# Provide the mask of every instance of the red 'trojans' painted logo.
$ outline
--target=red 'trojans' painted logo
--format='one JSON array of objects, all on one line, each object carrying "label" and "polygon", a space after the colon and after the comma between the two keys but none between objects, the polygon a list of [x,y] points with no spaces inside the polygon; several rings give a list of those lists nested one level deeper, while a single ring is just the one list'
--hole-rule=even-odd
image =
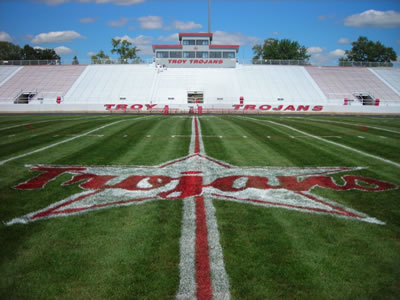
[{"label": "red 'trojans' painted logo", "polygon": [[29,190],[42,189],[51,181],[64,174],[70,174],[71,178],[61,185],[65,186],[77,183],[84,190],[43,209],[12,220],[6,224],[26,223],[41,219],[72,215],[99,209],[145,203],[149,201],[160,200],[173,200],[199,196],[220,200],[226,200],[268,207],[277,207],[312,213],[327,214],[369,222],[377,223],[381,222],[364,214],[342,206],[312,193],[313,188],[317,187],[340,191],[356,190],[377,192],[398,188],[393,184],[385,181],[353,175],[342,175],[340,182],[336,182],[330,175],[336,173],[355,171],[362,168],[330,167],[308,168],[256,167],[236,167],[199,153],[191,155],[154,167],[142,166],[123,167],[111,166],[98,167],[86,166],[29,166],[32,171],[39,172],[37,176],[13,188],[21,190]]}]

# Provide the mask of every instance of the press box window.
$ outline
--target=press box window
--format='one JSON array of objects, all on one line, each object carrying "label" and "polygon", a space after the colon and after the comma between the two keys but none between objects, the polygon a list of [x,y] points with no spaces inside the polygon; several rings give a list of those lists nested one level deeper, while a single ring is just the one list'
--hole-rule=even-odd
[{"label": "press box window", "polygon": [[183,45],[195,45],[195,40],[183,40]]},{"label": "press box window", "polygon": [[200,46],[202,45],[207,46],[205,45],[209,45],[209,41],[207,40],[196,40],[196,45],[200,45]]},{"label": "press box window", "polygon": [[196,58],[208,58],[208,52],[203,52],[200,51],[196,52]]},{"label": "press box window", "polygon": [[235,58],[235,52],[223,52],[223,58]]},{"label": "press box window", "polygon": [[168,52],[166,51],[158,51],[156,57],[159,58],[168,58]]},{"label": "press box window", "polygon": [[187,52],[183,52],[183,58],[195,58],[195,52],[193,51],[189,51]]},{"label": "press box window", "polygon": [[182,51],[171,51],[170,54],[170,58],[182,58]]},{"label": "press box window", "polygon": [[210,54],[210,58],[222,58],[222,53],[220,52],[211,51]]}]

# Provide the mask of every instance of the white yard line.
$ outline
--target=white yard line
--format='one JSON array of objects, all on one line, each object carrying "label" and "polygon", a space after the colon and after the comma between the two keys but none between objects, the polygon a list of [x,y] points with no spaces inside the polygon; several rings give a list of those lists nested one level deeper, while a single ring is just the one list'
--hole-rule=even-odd
[{"label": "white yard line", "polygon": [[381,128],[373,126],[371,126],[367,124],[361,124],[345,122],[336,121],[326,120],[322,120],[307,118],[295,117],[291,117],[294,118],[299,119],[307,121],[325,122],[343,124],[347,125],[360,126],[365,126],[369,128],[390,132],[398,134],[400,134],[400,131],[396,131],[388,129]]},{"label": "white yard line", "polygon": [[284,127],[302,134],[330,144],[361,154],[368,157],[376,159],[400,168],[400,164],[390,160],[374,155],[368,153],[348,146],[331,141],[314,135],[308,133],[295,128],[287,125],[278,123],[273,121],[265,120],[261,120],[248,117],[241,117],[244,118],[250,119],[254,121],[258,121],[269,122],[269,123]]},{"label": "white yard line", "polygon": [[[113,125],[124,121],[142,119],[140,118],[136,118],[134,119],[126,119],[113,122],[94,129],[87,132],[83,134],[75,136],[71,138],[52,144],[32,151],[27,153],[22,154],[6,159],[7,160],[0,161],[0,166],[10,161],[11,161],[24,157],[52,148],[61,144],[69,142],[76,139],[90,134],[94,132]],[[141,118],[145,118],[147,117],[143,117]]]},{"label": "white yard line", "polygon": [[228,277],[226,272],[225,267],[222,248],[220,242],[220,238],[217,221],[215,214],[216,210],[213,205],[212,200],[205,198],[206,215],[208,232],[209,249],[210,263],[211,273],[213,292],[213,299],[222,299],[226,300],[230,299],[230,286]]},{"label": "white yard line", "polygon": [[195,239],[196,223],[195,200],[192,198],[183,199],[183,216],[181,229],[180,248],[180,262],[179,266],[180,270],[180,279],[179,290],[176,298],[182,300],[196,299],[196,291],[195,268]]}]

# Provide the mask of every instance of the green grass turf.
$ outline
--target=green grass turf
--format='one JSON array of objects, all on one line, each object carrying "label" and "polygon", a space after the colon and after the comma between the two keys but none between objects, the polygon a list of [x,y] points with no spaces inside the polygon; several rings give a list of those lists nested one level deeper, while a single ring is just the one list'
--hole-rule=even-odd
[{"label": "green grass turf", "polygon": [[[343,192],[314,187],[313,193],[386,222],[384,226],[328,216],[214,200],[226,267],[233,299],[398,299],[400,294],[400,189],[376,193],[357,191]],[[0,299],[166,299],[175,297],[179,283],[179,242],[182,213],[182,200],[172,201],[157,201],[140,205],[99,210],[80,215],[43,220],[23,225],[6,226],[0,223]],[[123,121],[65,143],[0,165],[0,220],[4,222],[45,207],[81,191],[78,185],[61,186],[71,175],[64,175],[51,182],[43,190],[21,191],[11,188],[35,176],[25,165],[29,164],[102,166],[107,165],[157,165],[188,154],[192,122],[190,117],[183,118],[156,116],[77,116],[32,115],[28,116],[0,116],[0,161],[65,140],[119,120]],[[310,137],[306,137],[285,127],[267,122],[272,121],[399,163],[400,159],[400,124],[400,119],[363,117],[267,117],[214,116],[200,118],[205,151],[209,156],[240,166],[322,167],[327,166],[364,167],[350,174],[388,181],[400,185],[400,168],[373,158],[364,156]],[[339,182],[341,174],[334,174],[334,178]],[[359,124],[368,127],[365,131]]]}]

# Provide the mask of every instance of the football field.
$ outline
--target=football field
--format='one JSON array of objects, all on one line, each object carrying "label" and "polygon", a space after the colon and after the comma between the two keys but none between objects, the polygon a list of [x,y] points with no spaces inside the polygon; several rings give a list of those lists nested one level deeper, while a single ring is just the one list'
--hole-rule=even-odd
[{"label": "football field", "polygon": [[0,115],[0,299],[327,299],[400,299],[400,118],[391,117],[289,116],[190,116],[122,115]]}]

